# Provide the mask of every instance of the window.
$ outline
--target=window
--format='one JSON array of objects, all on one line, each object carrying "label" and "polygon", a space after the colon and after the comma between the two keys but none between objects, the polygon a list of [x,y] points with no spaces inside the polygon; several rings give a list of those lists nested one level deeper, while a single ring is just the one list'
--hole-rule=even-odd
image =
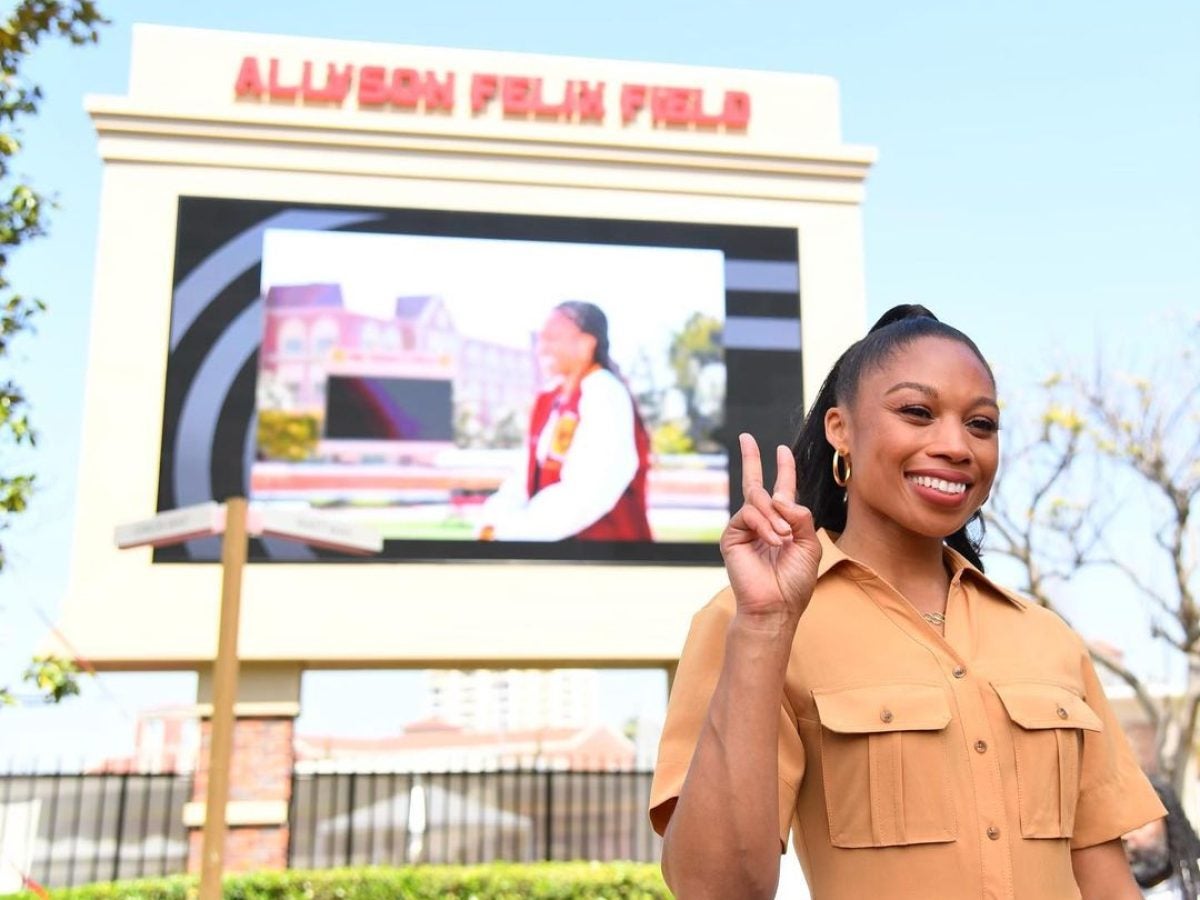
[{"label": "window", "polygon": [[313,327],[313,351],[315,355],[322,357],[328,356],[337,345],[340,337],[338,324],[333,318],[325,317],[318,320]]},{"label": "window", "polygon": [[307,349],[307,338],[305,324],[301,319],[291,318],[285,320],[280,327],[277,345],[279,351],[282,355],[294,357],[306,355]]}]

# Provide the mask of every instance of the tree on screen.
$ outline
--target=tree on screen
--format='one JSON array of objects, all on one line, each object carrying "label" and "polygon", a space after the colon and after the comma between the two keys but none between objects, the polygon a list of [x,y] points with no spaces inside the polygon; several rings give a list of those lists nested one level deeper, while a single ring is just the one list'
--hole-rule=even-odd
[{"label": "tree on screen", "polygon": [[257,419],[257,445],[261,457],[268,460],[295,462],[310,459],[317,448],[320,432],[320,423],[316,415],[309,413],[260,408]]},{"label": "tree on screen", "polygon": [[[10,376],[8,363],[14,339],[31,329],[46,306],[41,299],[24,295],[7,279],[9,255],[21,245],[47,232],[46,212],[54,203],[13,172],[13,163],[21,149],[20,137],[22,120],[37,114],[42,90],[22,75],[21,69],[36,46],[45,38],[60,37],[77,46],[96,42],[98,26],[106,22],[91,0],[56,2],[52,0],[22,0],[0,27],[0,238],[0,366],[0,453],[0,533],[8,528],[13,517],[25,511],[34,493],[35,475],[26,471],[14,471],[11,463],[16,451],[32,448],[37,437],[29,416],[29,401],[19,383]],[[78,691],[75,662],[41,656],[33,661],[23,677],[43,698],[55,702]],[[10,687],[0,686],[0,705],[14,702],[17,696]],[[0,570],[5,564],[4,546],[0,542]]]},{"label": "tree on screen", "polygon": [[1150,637],[1165,649],[1180,673],[1173,679],[1148,676],[1112,646],[1091,645],[1092,658],[1124,684],[1136,703],[1151,739],[1151,763],[1180,793],[1196,743],[1200,706],[1200,581],[1197,569],[1200,539],[1200,319],[1180,330],[1174,349],[1135,375],[1098,361],[1089,372],[1079,368],[1054,374],[1041,385],[1036,420],[1027,423],[1028,433],[1005,448],[1004,469],[984,513],[988,531],[987,549],[1017,561],[1025,577],[1024,591],[1040,604],[1059,611],[1063,587],[1087,568],[1114,574],[1088,602],[1097,604],[1138,603],[1145,614]]},{"label": "tree on screen", "polygon": [[722,448],[715,434],[724,419],[724,355],[722,343],[722,322],[711,316],[697,312],[692,313],[670,340],[669,361],[675,379],[674,388],[679,392],[684,403],[683,416],[656,423],[653,434],[657,452],[714,452]]}]

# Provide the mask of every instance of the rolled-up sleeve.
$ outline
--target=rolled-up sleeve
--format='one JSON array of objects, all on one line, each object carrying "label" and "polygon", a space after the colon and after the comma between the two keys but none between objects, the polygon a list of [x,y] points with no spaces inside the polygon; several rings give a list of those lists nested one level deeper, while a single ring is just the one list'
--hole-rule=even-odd
[{"label": "rolled-up sleeve", "polygon": [[[649,815],[655,831],[663,835],[686,777],[723,664],[727,628],[734,610],[733,592],[726,588],[694,616],[681,656],[672,687],[650,794]],[[781,704],[779,724],[779,831],[782,850],[786,846],[805,765],[805,756],[795,719],[784,700]]]},{"label": "rolled-up sleeve", "polygon": [[1138,763],[1130,745],[1106,697],[1089,654],[1081,648],[1081,666],[1087,704],[1100,718],[1103,724],[1102,731],[1085,731],[1078,798],[1071,849],[1081,849],[1110,841],[1148,822],[1166,815],[1166,811]]}]

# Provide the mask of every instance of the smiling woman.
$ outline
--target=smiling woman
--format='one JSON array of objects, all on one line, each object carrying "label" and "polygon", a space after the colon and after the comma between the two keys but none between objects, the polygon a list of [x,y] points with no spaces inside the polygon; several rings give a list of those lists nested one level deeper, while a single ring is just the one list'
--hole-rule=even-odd
[{"label": "smiling woman", "polygon": [[992,371],[973,340],[916,305],[891,310],[835,363],[791,449],[778,447],[775,489],[766,491],[758,446],[751,435],[741,436],[745,503],[731,519],[720,541],[730,584],[694,618],[674,682],[650,804],[651,821],[664,837],[663,870],[679,897],[772,897],[778,875],[778,853],[792,831],[814,898],[1139,898],[1119,840],[1123,833],[1164,813],[1107,704],[1084,643],[1057,617],[998,586],[982,574],[979,510],[991,490],[999,459],[999,410]]}]

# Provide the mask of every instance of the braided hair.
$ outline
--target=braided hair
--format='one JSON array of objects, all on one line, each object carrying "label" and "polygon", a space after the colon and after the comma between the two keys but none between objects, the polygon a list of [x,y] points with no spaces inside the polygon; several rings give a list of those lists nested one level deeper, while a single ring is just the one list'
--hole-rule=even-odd
[{"label": "braided hair", "polygon": [[[924,305],[893,306],[874,324],[866,336],[849,347],[834,364],[801,426],[791,449],[796,461],[798,485],[797,501],[812,512],[815,527],[841,533],[846,527],[845,489],[834,482],[830,461],[835,449],[825,436],[825,414],[836,405],[853,405],[863,374],[883,364],[915,340],[926,337],[939,337],[956,341],[970,349],[983,365],[994,384],[994,374],[978,347],[966,334],[940,321]],[[962,528],[945,538],[945,543],[982,571],[983,565],[980,556],[984,527],[981,513],[977,511]]]}]

